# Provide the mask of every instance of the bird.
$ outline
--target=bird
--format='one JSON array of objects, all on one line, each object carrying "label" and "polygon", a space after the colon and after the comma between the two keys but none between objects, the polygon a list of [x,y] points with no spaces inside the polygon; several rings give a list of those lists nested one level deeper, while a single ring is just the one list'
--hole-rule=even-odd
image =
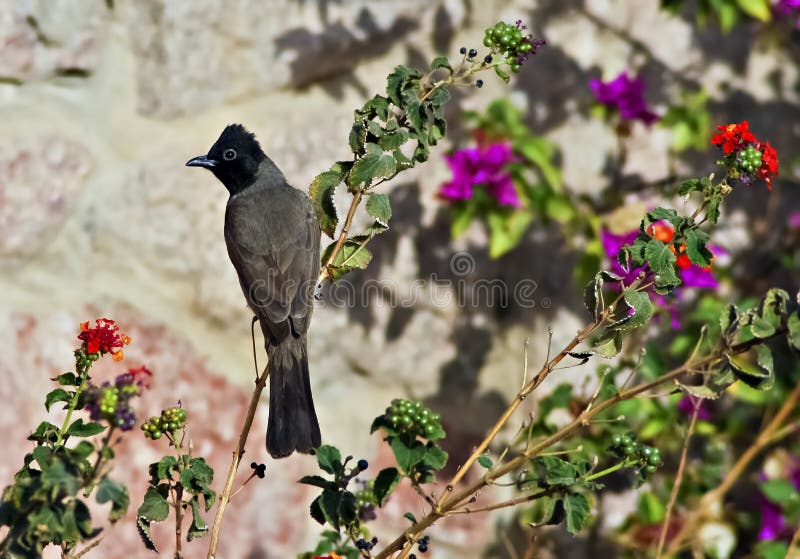
[{"label": "bird", "polygon": [[227,126],[207,153],[189,160],[185,166],[204,168],[212,172],[229,192],[224,221],[224,236],[229,257],[237,273],[242,291],[263,332],[267,352],[270,390],[266,449],[273,458],[287,457],[294,452],[311,453],[321,444],[321,435],[312,397],[307,352],[307,337],[320,268],[320,226],[312,202],[305,193],[289,185],[280,169],[264,152],[255,136],[239,123]]}]

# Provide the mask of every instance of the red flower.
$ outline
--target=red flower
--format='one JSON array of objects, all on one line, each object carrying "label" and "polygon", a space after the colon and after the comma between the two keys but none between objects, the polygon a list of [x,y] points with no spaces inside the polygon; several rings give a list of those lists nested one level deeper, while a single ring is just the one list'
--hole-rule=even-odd
[{"label": "red flower", "polygon": [[122,351],[118,349],[129,343],[131,338],[119,332],[119,328],[113,320],[105,318],[95,320],[96,326],[92,328],[89,327],[89,321],[85,322],[80,325],[81,331],[77,338],[83,341],[84,348],[88,354],[99,353],[111,353],[116,361],[122,360]]},{"label": "red flower", "polygon": [[143,365],[137,368],[130,368],[126,374],[131,375],[131,376],[135,384],[136,384],[145,388],[150,388],[152,383],[152,379],[153,373],[145,366]]},{"label": "red flower", "polygon": [[738,151],[746,146],[748,142],[753,142],[757,139],[749,130],[749,125],[747,121],[743,121],[738,124],[721,125],[716,128],[721,131],[712,137],[711,143],[715,145],[721,145],[725,154],[729,154],[735,151]]},{"label": "red flower", "polygon": [[762,144],[758,141],[754,146],[762,152],[762,164],[758,171],[758,177],[765,180],[769,189],[771,189],[773,180],[775,176],[778,176],[778,160],[776,151],[767,141]]}]

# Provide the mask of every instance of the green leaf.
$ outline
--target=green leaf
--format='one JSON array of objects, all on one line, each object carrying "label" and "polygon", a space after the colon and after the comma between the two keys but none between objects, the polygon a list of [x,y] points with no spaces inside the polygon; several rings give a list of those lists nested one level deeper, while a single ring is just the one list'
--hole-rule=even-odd
[{"label": "green leaf", "polygon": [[508,215],[504,212],[492,212],[488,214],[487,221],[490,232],[490,241],[489,254],[491,258],[498,258],[514,248],[519,244],[533,219],[533,213],[524,211],[515,211]]},{"label": "green leaf", "polygon": [[80,386],[80,381],[76,374],[72,372],[66,372],[51,379],[57,382],[63,386]]},{"label": "green leaf", "polygon": [[426,451],[423,462],[425,466],[434,470],[441,470],[447,463],[448,454],[438,446],[435,445],[427,449],[427,453]]},{"label": "green leaf", "polygon": [[388,223],[392,215],[392,212],[388,196],[386,194],[378,193],[371,193],[366,204],[366,211],[378,221],[383,226],[388,227]]},{"label": "green leaf", "polygon": [[736,377],[738,379],[752,387],[761,390],[766,390],[772,387],[774,383],[774,374],[772,354],[769,348],[763,345],[759,345],[744,353],[728,356],[728,362]]},{"label": "green leaf", "polygon": [[765,22],[770,22],[772,13],[769,0],[736,0],[736,3],[743,12],[752,17]]},{"label": "green leaf", "polygon": [[56,388],[50,392],[46,395],[45,406],[47,411],[49,412],[53,404],[59,402],[67,402],[71,400],[72,394],[61,388]]},{"label": "green leaf", "polygon": [[487,469],[491,468],[493,464],[492,460],[487,456],[483,455],[482,455],[477,458],[478,464]]},{"label": "green leaf", "polygon": [[784,559],[787,557],[788,549],[788,543],[776,541],[760,541],[756,546],[756,555],[757,559]]},{"label": "green leaf", "polygon": [[338,531],[340,526],[339,513],[340,494],[336,491],[324,490],[320,496],[319,501],[319,506],[327,523],[331,525],[334,529]]},{"label": "green leaf", "polygon": [[590,505],[588,500],[583,494],[569,494],[564,497],[564,506],[566,517],[566,527],[568,532],[573,535],[581,531],[585,525],[589,517],[590,511]]},{"label": "green leaf", "polygon": [[113,523],[120,519],[126,514],[129,504],[130,499],[127,487],[120,483],[111,480],[108,476],[104,476],[99,483],[96,499],[99,504],[103,504],[107,502],[112,502],[112,507],[109,516],[109,520]]},{"label": "green leaf", "polygon": [[171,455],[166,455],[158,462],[152,465],[151,475],[154,475],[156,479],[155,483],[164,480],[164,481],[173,479],[172,476],[172,472],[178,470],[178,462],[176,457]]},{"label": "green leaf", "polygon": [[311,503],[309,510],[310,516],[320,524],[324,526],[326,519],[321,507],[321,494]]},{"label": "green leaf", "polygon": [[[332,273],[333,279],[337,279],[347,272],[356,269],[362,269],[366,268],[372,258],[372,253],[366,248],[362,246],[363,238],[360,243],[355,237],[345,242],[332,263],[333,270]],[[329,258],[334,247],[335,243],[331,243],[324,252],[322,259],[325,263]]]},{"label": "green leaf", "polygon": [[392,155],[381,153],[369,153],[355,162],[348,178],[348,184],[352,192],[370,186],[374,179],[383,178],[391,178],[396,172],[396,164]]},{"label": "green leaf", "polygon": [[152,538],[150,527],[150,522],[144,517],[138,517],[136,524],[138,533],[146,549],[151,551],[158,552],[158,550]]},{"label": "green leaf", "polygon": [[570,463],[556,456],[543,456],[535,459],[534,462],[539,472],[539,481],[545,486],[555,486],[568,487],[574,484],[579,475],[578,470]]},{"label": "green leaf", "polygon": [[84,423],[82,418],[78,418],[67,429],[66,434],[70,436],[87,437],[93,436],[103,432],[106,428],[102,424],[95,422]]},{"label": "green leaf", "polygon": [[617,355],[622,350],[622,333],[618,331],[607,330],[593,342],[592,348],[599,356],[607,358],[611,358]]},{"label": "green leaf", "polygon": [[330,474],[339,475],[344,473],[344,468],[342,462],[340,451],[336,447],[329,445],[323,445],[316,449],[315,453],[319,467],[324,471]]},{"label": "green leaf", "polygon": [[167,501],[155,487],[150,486],[147,490],[142,503],[137,511],[137,517],[146,520],[148,523],[153,522],[159,522],[164,520],[168,517],[169,511],[169,505]]},{"label": "green leaf", "polygon": [[70,453],[77,461],[84,460],[90,456],[95,450],[94,445],[87,441],[80,441],[74,448],[70,449]]},{"label": "green leaf", "polygon": [[189,542],[196,538],[202,537],[208,533],[208,527],[202,516],[199,503],[196,495],[190,502],[192,513],[192,521],[188,529],[186,538]]},{"label": "green leaf", "polygon": [[692,263],[702,267],[710,266],[714,254],[707,248],[706,243],[709,237],[706,233],[692,229],[688,229],[684,232],[686,243],[686,253]]},{"label": "green leaf", "polygon": [[662,522],[665,516],[665,506],[660,499],[650,492],[641,493],[638,503],[638,512],[640,521],[645,525],[654,525]]},{"label": "green leaf", "polygon": [[351,491],[343,491],[340,495],[338,509],[338,516],[341,524],[345,526],[350,526],[354,524],[358,517],[358,505],[356,497]]},{"label": "green leaf", "polygon": [[417,520],[415,517],[411,512],[407,512],[402,516],[407,519],[414,524],[418,523],[417,522]]},{"label": "green leaf", "polygon": [[330,170],[324,172],[316,176],[309,188],[309,194],[315,209],[322,231],[332,238],[338,223],[338,217],[334,202],[334,195],[336,187],[341,183],[347,170],[346,164],[340,162],[333,165]]},{"label": "green leaf", "polygon": [[436,69],[443,68],[447,69],[451,74],[453,70],[447,57],[445,56],[437,56],[431,63],[431,69]]},{"label": "green leaf", "polygon": [[392,73],[387,78],[387,94],[389,98],[396,106],[402,106],[402,92],[410,80],[421,77],[417,70],[404,66],[398,65]]},{"label": "green leaf", "polygon": [[57,439],[59,428],[51,423],[45,421],[40,423],[35,431],[26,438],[29,440],[43,444],[47,442],[54,443]]},{"label": "green leaf", "polygon": [[784,508],[796,506],[800,503],[800,494],[789,481],[781,479],[772,479],[761,483],[760,486],[761,491],[768,500]]},{"label": "green leaf", "polygon": [[651,317],[653,312],[653,307],[648,294],[631,289],[625,289],[623,293],[623,298],[624,304],[620,304],[615,311],[613,319],[615,321],[607,327],[612,330],[627,331],[638,328],[647,323]]},{"label": "green leaf", "polygon": [[52,494],[55,495],[62,493],[69,495],[74,495],[78,492],[79,484],[78,478],[72,469],[68,470],[64,463],[60,460],[56,460],[46,466],[42,465],[42,473],[41,475],[42,485],[52,490]]},{"label": "green leaf", "polygon": [[787,335],[787,339],[790,346],[796,350],[800,351],[800,311],[795,311],[789,317],[787,323],[788,330]]},{"label": "green leaf", "polygon": [[546,199],[544,211],[547,217],[559,223],[563,224],[567,222],[575,216],[575,210],[570,200],[564,197],[557,196],[553,196]]},{"label": "green leaf", "polygon": [[336,489],[337,485],[334,481],[328,480],[320,476],[316,475],[310,476],[304,476],[298,480],[298,483],[305,484],[317,487],[324,489]]},{"label": "green leaf", "polygon": [[398,470],[392,466],[381,470],[378,474],[374,481],[373,487],[373,491],[379,506],[383,506],[386,499],[402,478],[402,477]]},{"label": "green leaf", "polygon": [[410,447],[403,442],[400,437],[393,437],[390,444],[396,460],[401,470],[407,474],[411,473],[414,468],[424,459],[427,451],[425,445],[418,441],[414,440]]},{"label": "green leaf", "polygon": [[561,383],[545,397],[540,400],[538,405],[537,416],[543,420],[548,417],[552,410],[557,409],[566,409],[573,398],[572,391],[572,385],[569,383]]},{"label": "green leaf", "polygon": [[552,162],[556,152],[554,145],[543,138],[539,137],[525,136],[513,142],[514,150],[536,166],[547,184],[555,193],[561,193],[563,190],[563,181],[561,172],[557,166]]},{"label": "green leaf", "polygon": [[645,248],[645,258],[652,271],[656,274],[663,274],[668,269],[674,269],[674,265],[676,261],[676,256],[672,251],[670,245],[655,239],[651,239],[647,244]]}]

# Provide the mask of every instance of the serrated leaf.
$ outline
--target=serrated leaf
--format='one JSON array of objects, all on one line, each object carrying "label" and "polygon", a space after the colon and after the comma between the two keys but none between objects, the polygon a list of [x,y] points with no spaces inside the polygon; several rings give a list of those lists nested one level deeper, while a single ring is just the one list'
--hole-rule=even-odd
[{"label": "serrated leaf", "polygon": [[422,463],[429,468],[435,470],[443,469],[447,462],[448,454],[438,446],[435,445],[427,449]]},{"label": "serrated leaf", "polygon": [[79,386],[80,381],[76,374],[72,372],[66,372],[51,379],[57,382],[63,386]]},{"label": "serrated leaf", "polygon": [[344,470],[340,451],[336,447],[329,445],[323,445],[315,450],[315,453],[319,467],[327,473],[335,475],[342,474]]},{"label": "serrated leaf", "polygon": [[769,348],[763,345],[759,345],[741,354],[728,356],[728,363],[732,369],[737,379],[738,379],[752,387],[761,390],[766,390],[772,387],[774,383],[774,372],[772,354]]},{"label": "serrated leaf", "polygon": [[61,388],[57,388],[46,394],[45,407],[48,412],[50,411],[51,407],[54,403],[63,402],[67,402],[71,400],[72,394]]},{"label": "serrated leaf", "polygon": [[193,497],[190,502],[192,513],[192,521],[188,529],[186,538],[189,542],[197,538],[202,537],[208,533],[208,526],[202,516],[199,503],[197,497]]},{"label": "serrated leaf", "polygon": [[588,500],[583,494],[569,494],[564,497],[564,507],[566,519],[566,527],[568,532],[573,535],[581,531],[585,525],[590,515],[590,505]]},{"label": "serrated leaf", "polygon": [[710,265],[714,254],[707,248],[706,243],[708,239],[708,235],[702,232],[692,229],[688,229],[684,232],[686,244],[686,253],[692,263],[702,267],[706,267]]},{"label": "serrated leaf", "polygon": [[578,470],[570,463],[556,456],[543,456],[535,459],[534,463],[539,471],[539,482],[545,486],[550,486],[569,487],[575,483],[579,475]]},{"label": "serrated leaf", "polygon": [[386,194],[378,193],[371,193],[365,206],[368,214],[375,218],[381,225],[387,227],[392,214],[391,205],[388,197]]},{"label": "serrated leaf", "polygon": [[790,346],[800,352],[800,312],[796,311],[789,316],[787,323],[787,340]]},{"label": "serrated leaf", "polygon": [[104,476],[99,482],[96,499],[99,504],[103,504],[107,502],[112,502],[112,507],[109,516],[109,520],[113,523],[120,519],[126,514],[130,500],[128,490],[126,486],[120,483],[111,480],[108,476]]},{"label": "serrated leaf", "polygon": [[326,522],[331,525],[334,529],[338,531],[340,526],[339,511],[340,494],[336,491],[324,490],[320,496],[319,501],[319,505]]},{"label": "serrated leaf", "polygon": [[145,517],[138,517],[136,523],[139,535],[145,548],[151,551],[158,552],[158,550],[152,538],[150,527],[150,523]]},{"label": "serrated leaf", "polygon": [[321,496],[318,496],[311,504],[309,510],[310,516],[320,524],[324,526],[326,519],[320,504],[321,500]]},{"label": "serrated leaf", "polygon": [[403,472],[407,474],[411,473],[414,468],[424,459],[427,451],[425,445],[418,441],[413,441],[410,447],[403,442],[400,437],[393,437],[390,443],[393,452],[398,465]]},{"label": "serrated leaf", "polygon": [[338,515],[340,523],[344,526],[350,526],[355,523],[358,517],[358,505],[356,497],[351,491],[343,491],[340,495],[338,509]]},{"label": "serrated leaf", "polygon": [[651,239],[647,244],[645,248],[645,258],[651,270],[657,275],[663,274],[670,270],[674,273],[674,267],[676,260],[676,255],[671,251],[671,246],[656,239]]},{"label": "serrated leaf", "polygon": [[596,354],[606,358],[611,358],[617,355],[622,350],[622,334],[618,331],[606,330],[600,337],[595,340],[592,347]]},{"label": "serrated leaf", "polygon": [[149,486],[146,492],[142,503],[137,511],[137,517],[145,520],[149,522],[159,522],[164,520],[168,517],[169,511],[169,505],[167,501],[155,487]]},{"label": "serrated leaf", "polygon": [[51,442],[55,442],[59,431],[58,427],[51,423],[46,421],[40,423],[32,434],[27,437],[27,440],[35,441],[40,443]]},{"label": "serrated leaf", "polygon": [[453,70],[447,57],[445,56],[439,56],[434,58],[431,64],[431,69],[437,69],[444,68],[449,70],[451,74]]},{"label": "serrated leaf", "polygon": [[625,331],[635,329],[647,323],[653,314],[653,306],[649,296],[646,292],[641,292],[630,289],[625,289],[623,293],[623,300],[625,304],[618,307],[627,315],[622,319],[609,326],[608,328]]},{"label": "serrated leaf", "polygon": [[[350,239],[345,242],[332,263],[332,279],[337,279],[349,271],[356,269],[363,269],[367,267],[372,258],[372,254],[367,248],[362,246],[362,242],[354,239]],[[323,261],[327,262],[334,247],[335,243],[331,243],[326,249],[323,255]]]},{"label": "serrated leaf", "polygon": [[166,455],[158,462],[154,464],[153,472],[158,481],[172,480],[172,471],[177,471],[177,466],[178,462],[176,457],[171,455]]},{"label": "serrated leaf", "polygon": [[398,470],[392,466],[388,468],[385,468],[380,471],[374,481],[373,487],[373,491],[379,506],[383,506],[386,499],[402,478],[402,477]]},{"label": "serrated leaf", "polygon": [[95,422],[84,423],[82,418],[78,418],[67,429],[66,434],[71,436],[88,437],[96,435],[102,432],[106,429],[102,424]]},{"label": "serrated leaf", "polygon": [[328,480],[320,476],[316,475],[309,476],[304,476],[298,480],[298,483],[305,484],[325,489],[334,489],[338,486],[334,481]]},{"label": "serrated leaf", "polygon": [[70,449],[69,453],[79,461],[87,458],[93,453],[95,449],[94,445],[87,441],[80,441],[74,448]]},{"label": "serrated leaf", "polygon": [[354,191],[367,187],[372,184],[374,179],[389,178],[395,174],[396,170],[396,164],[394,158],[388,154],[369,153],[356,161],[353,166],[348,178],[349,190]]},{"label": "serrated leaf", "polygon": [[338,223],[338,217],[334,202],[334,195],[336,187],[342,182],[345,174],[345,167],[341,164],[337,163],[331,169],[316,176],[309,188],[309,194],[315,209],[322,231],[332,238]]}]

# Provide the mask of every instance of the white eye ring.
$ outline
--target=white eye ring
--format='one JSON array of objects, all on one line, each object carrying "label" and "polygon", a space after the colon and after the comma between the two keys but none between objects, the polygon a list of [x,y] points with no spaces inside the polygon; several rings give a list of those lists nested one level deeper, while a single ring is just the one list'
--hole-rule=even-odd
[{"label": "white eye ring", "polygon": [[235,159],[237,156],[237,152],[233,149],[228,148],[230,149],[226,149],[223,153],[223,159],[227,161],[231,161]]}]

